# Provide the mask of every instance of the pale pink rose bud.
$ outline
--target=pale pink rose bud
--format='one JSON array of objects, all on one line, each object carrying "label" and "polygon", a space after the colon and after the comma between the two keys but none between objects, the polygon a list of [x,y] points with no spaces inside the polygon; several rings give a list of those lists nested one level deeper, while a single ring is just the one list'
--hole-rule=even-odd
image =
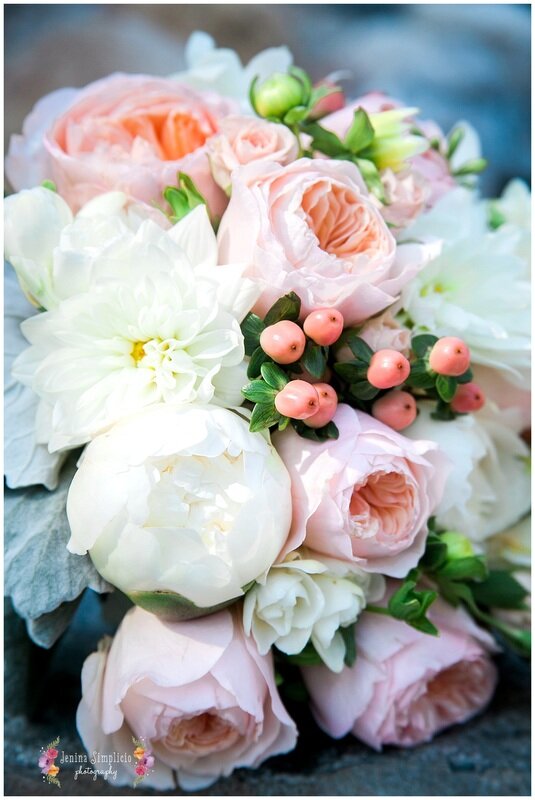
[{"label": "pale pink rose bud", "polygon": [[439,374],[449,376],[459,376],[468,370],[470,363],[470,350],[464,341],[457,337],[442,337],[436,342],[431,351],[429,357],[429,367]]},{"label": "pale pink rose bud", "polygon": [[332,420],[336,411],[338,403],[338,398],[336,392],[333,387],[326,383],[317,383],[313,385],[318,394],[319,400],[319,409],[312,416],[305,419],[305,425],[312,428],[318,428],[322,427]]},{"label": "pale pink rose bud", "polygon": [[326,115],[331,114],[345,107],[345,95],[342,89],[336,85],[333,81],[327,78],[315,84],[315,88],[320,88],[325,87],[334,91],[318,100],[308,115],[310,119],[320,119]]},{"label": "pale pink rose bud", "polygon": [[302,329],[295,323],[289,320],[282,320],[262,330],[260,338],[260,345],[265,353],[269,356],[276,362],[280,364],[288,364],[293,363],[299,360],[303,354],[306,344],[305,336]]},{"label": "pale pink rose bud", "polygon": [[355,410],[344,404],[339,404],[332,420],[339,430],[339,439],[316,442],[305,439],[289,428],[273,435],[273,442],[288,470],[292,483],[293,517],[290,535],[280,557],[304,544],[317,552],[352,563],[369,572],[376,572],[396,577],[404,577],[417,563],[425,548],[428,518],[433,515],[442,497],[446,478],[451,468],[448,460],[433,442],[408,439],[367,414]]},{"label": "pale pink rose bud", "polygon": [[343,316],[340,312],[333,308],[317,309],[309,314],[304,321],[303,327],[305,334],[311,338],[317,344],[323,346],[329,346],[335,343],[339,338],[343,330],[344,324]]},{"label": "pale pink rose bud", "polygon": [[372,386],[381,389],[388,389],[402,384],[408,377],[410,373],[410,364],[406,357],[397,351],[388,349],[383,349],[375,353],[371,358],[367,373],[367,379]]},{"label": "pale pink rose bud", "polygon": [[186,792],[203,790],[238,767],[257,768],[266,758],[293,750],[297,736],[296,727],[283,706],[276,687],[271,654],[261,657],[253,639],[245,636],[239,616],[226,610],[201,619],[178,623],[164,623],[154,615],[136,607],[126,614],[113,639],[102,640],[97,651],[86,659],[82,672],[82,697],[77,714],[77,727],[87,751],[109,755],[127,750],[133,735],[144,740],[151,753],[144,762],[125,761],[115,763],[114,786],[132,785],[136,769],[146,775],[145,784],[161,792],[171,790],[177,793],[177,783]]},{"label": "pale pink rose bud", "polygon": [[218,134],[207,141],[207,150],[214,179],[221,188],[228,193],[231,186],[231,176],[234,170],[249,163],[269,161],[287,165],[298,157],[298,142],[293,133],[284,125],[246,116],[230,116],[220,121]]},{"label": "pale pink rose bud", "polygon": [[320,727],[335,739],[351,733],[378,751],[385,745],[409,747],[429,741],[440,731],[452,725],[465,722],[484,709],[491,699],[497,683],[497,671],[488,654],[498,651],[493,638],[475,623],[462,607],[454,608],[439,597],[431,607],[427,615],[439,630],[437,638],[419,631],[392,617],[366,612],[359,618],[355,630],[357,657],[354,666],[337,674],[322,666],[303,668],[302,673],[311,696],[313,713]]},{"label": "pale pink rose bud", "polygon": [[416,417],[417,411],[416,402],[413,396],[406,391],[392,391],[375,401],[372,407],[372,414],[375,418],[397,431],[400,431],[412,424]]},{"label": "pale pink rose bud", "polygon": [[208,140],[217,133],[223,118],[236,111],[236,103],[213,92],[195,90],[173,79],[143,75],[114,74],[80,89],[61,89],[41,99],[24,122],[22,136],[12,136],[6,162],[6,174],[16,191],[40,184],[45,179],[53,179],[60,194],[75,212],[95,196],[111,190],[120,190],[151,205],[161,205],[163,188],[176,184],[178,171],[188,174],[206,200],[213,215],[221,216],[228,200],[211,175],[206,146]]},{"label": "pale pink rose bud", "polygon": [[472,382],[459,385],[455,395],[451,403],[452,410],[458,413],[468,413],[477,411],[482,408],[485,403],[485,395],[479,384]]},{"label": "pale pink rose bud", "polygon": [[319,408],[319,400],[317,387],[303,380],[296,379],[291,381],[279,392],[275,398],[275,406],[278,412],[284,416],[294,419],[303,420],[315,414]]}]

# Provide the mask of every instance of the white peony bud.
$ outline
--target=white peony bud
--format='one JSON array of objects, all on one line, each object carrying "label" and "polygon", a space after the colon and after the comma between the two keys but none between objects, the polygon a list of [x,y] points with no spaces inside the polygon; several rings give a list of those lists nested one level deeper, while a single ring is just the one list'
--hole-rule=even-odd
[{"label": "white peony bud", "polygon": [[248,422],[237,413],[216,407],[191,405],[177,408],[157,404],[122,422],[88,444],[68,494],[67,511],[72,534],[67,549],[81,555],[88,551],[99,573],[137,602],[167,618],[192,616],[243,595],[242,588],[269,569],[287,539],[291,520],[290,478],[280,458],[265,436],[248,432]]},{"label": "white peony bud", "polygon": [[384,595],[385,583],[382,576],[366,573],[350,563],[325,557],[304,548],[289,554],[282,563],[275,564],[263,579],[250,589],[244,600],[244,628],[247,634],[253,636],[261,654],[267,653],[273,644],[287,655],[299,654],[310,640],[323,661],[332,671],[340,672],[344,666],[345,644],[339,628],[353,624],[368,602],[378,600]]}]

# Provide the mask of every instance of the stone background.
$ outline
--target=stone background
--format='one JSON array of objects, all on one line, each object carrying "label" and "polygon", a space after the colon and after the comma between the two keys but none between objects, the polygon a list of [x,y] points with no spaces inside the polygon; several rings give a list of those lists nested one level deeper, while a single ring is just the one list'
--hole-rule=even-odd
[{"label": "stone background", "polygon": [[[294,53],[296,61],[317,79],[338,68],[350,69],[353,77],[345,83],[349,95],[379,88],[421,108],[425,117],[435,118],[447,131],[458,119],[465,118],[478,129],[490,166],[481,183],[486,194],[498,192],[511,176],[530,177],[530,121],[529,96],[530,22],[528,5],[213,5],[151,5],[5,5],[5,138],[20,130],[23,119],[40,96],[63,85],[81,86],[115,70],[166,75],[183,67],[183,42],[194,29],[205,29],[222,45],[236,48],[244,61],[266,46],[286,43]],[[335,743],[318,730],[304,709],[290,709],[300,724],[301,739],[295,753],[275,759],[254,773],[242,771],[210,788],[208,795],[529,795],[529,666],[508,652],[498,659],[503,679],[489,711],[470,724],[444,733],[428,746],[402,752],[389,748],[380,756],[349,737]],[[56,788],[42,782],[37,765],[40,747],[59,734],[65,752],[84,752],[74,726],[81,665],[104,631],[112,633],[121,613],[116,599],[102,602],[88,591],[68,632],[50,652],[30,644],[22,621],[6,606],[6,767],[6,795],[59,794]],[[61,771],[62,794],[150,794],[149,789],[118,790],[101,780],[74,782],[72,766]]]}]

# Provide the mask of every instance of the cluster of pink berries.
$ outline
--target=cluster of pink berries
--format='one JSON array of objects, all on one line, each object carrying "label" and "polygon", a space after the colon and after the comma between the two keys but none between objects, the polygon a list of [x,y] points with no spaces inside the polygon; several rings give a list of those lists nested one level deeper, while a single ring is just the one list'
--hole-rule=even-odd
[{"label": "cluster of pink berries", "polygon": [[[282,365],[290,365],[299,361],[304,354],[308,338],[317,345],[330,346],[336,343],[343,332],[344,320],[341,312],[332,308],[320,308],[309,314],[304,321],[302,329],[297,323],[287,320],[282,320],[264,329],[260,337],[260,347],[275,362]],[[396,389],[409,378],[411,367],[409,360],[400,352],[383,348],[372,355],[365,378],[374,387],[381,390],[394,389],[376,400],[371,410],[374,417],[398,431],[408,427],[416,418],[417,410],[415,398],[408,392]],[[312,383],[299,378],[288,382],[275,397],[275,408],[281,415],[304,422],[309,428],[320,428],[329,423],[334,416],[338,403],[336,391],[327,383]],[[470,367],[470,351],[465,342],[455,337],[443,337],[434,344],[429,355],[429,368],[438,375],[456,377],[463,375]],[[483,392],[475,382],[459,385],[451,404],[452,410],[458,413],[466,413],[480,409],[485,401]]]},{"label": "cluster of pink berries", "polygon": [[[297,362],[304,354],[307,336],[316,344],[322,346],[330,346],[339,339],[344,327],[344,320],[341,312],[331,308],[316,309],[306,317],[302,328],[294,322],[287,320],[280,321],[264,329],[260,337],[260,345],[265,353],[277,363],[287,365]],[[280,414],[289,418],[303,421],[308,427],[319,428],[328,424],[332,419],[336,411],[338,400],[335,390],[327,383],[317,383],[313,384],[301,379],[296,379],[288,382],[275,398],[275,407]]]}]

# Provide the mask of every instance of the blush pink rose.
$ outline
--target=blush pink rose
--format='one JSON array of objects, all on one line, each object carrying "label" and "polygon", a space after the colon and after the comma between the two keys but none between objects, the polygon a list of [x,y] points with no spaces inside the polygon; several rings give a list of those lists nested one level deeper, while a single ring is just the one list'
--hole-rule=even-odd
[{"label": "blush pink rose", "polygon": [[289,291],[297,292],[302,302],[302,318],[317,307],[335,307],[343,314],[346,326],[360,323],[392,304],[401,290],[437,250],[437,245],[406,244],[397,248],[394,238],[388,229],[356,166],[348,161],[302,158],[285,167],[274,163],[253,164],[234,171],[230,203],[222,219],[218,234],[220,257],[224,263],[242,262],[249,265],[247,273],[263,291],[254,309],[262,316],[278,298]]},{"label": "blush pink rose", "polygon": [[30,187],[51,178],[74,212],[96,195],[111,190],[118,190],[147,203],[163,204],[162,191],[167,185],[176,185],[178,170],[190,175],[206,198],[213,214],[221,214],[227,200],[211,176],[205,142],[218,131],[221,119],[235,109],[233,103],[210,92],[198,92],[171,79],[118,73],[93,83],[80,90],[60,90],[40,100],[24,123],[22,136],[12,136],[6,162],[6,175],[16,191]]},{"label": "blush pink rose", "polygon": [[232,172],[239,167],[252,162],[270,161],[284,165],[296,160],[298,152],[297,139],[286,126],[251,117],[241,116],[230,116],[220,122],[219,133],[208,141],[207,149],[213,176],[217,184],[226,192],[230,192]]},{"label": "blush pink rose", "polygon": [[368,415],[341,403],[333,419],[339,430],[339,439],[318,443],[303,438],[290,429],[274,435],[273,441],[289,472],[292,483],[293,517],[290,535],[282,556],[305,543],[309,548],[339,559],[353,562],[366,571],[382,573],[389,576],[402,577],[417,563],[425,548],[427,521],[440,501],[450,465],[434,442],[410,440]]},{"label": "blush pink rose", "polygon": [[357,656],[354,666],[337,674],[322,666],[303,668],[302,673],[311,696],[313,713],[320,727],[336,739],[350,733],[379,751],[384,744],[409,747],[431,740],[436,733],[453,724],[465,722],[481,711],[489,702],[496,687],[497,671],[489,656],[498,649],[492,637],[477,625],[461,607],[455,609],[441,599],[437,599],[427,614],[439,630],[439,637],[422,633],[402,622],[389,617],[371,613],[362,614],[355,628]]},{"label": "blush pink rose", "polygon": [[[103,640],[98,651],[87,658],[82,671],[82,697],[77,714],[78,730],[88,752],[111,753],[132,751],[132,735],[145,742],[155,760],[145,783],[159,790],[175,789],[175,774],[181,788],[188,791],[202,790],[238,767],[256,767],[272,755],[286,753],[296,745],[296,727],[283,706],[276,688],[271,656],[260,656],[253,640],[245,636],[238,616],[226,610],[202,619],[179,623],[164,623],[154,615],[134,607],[124,618],[113,640]],[[117,786],[131,783],[134,777],[135,764],[118,764]]]}]

